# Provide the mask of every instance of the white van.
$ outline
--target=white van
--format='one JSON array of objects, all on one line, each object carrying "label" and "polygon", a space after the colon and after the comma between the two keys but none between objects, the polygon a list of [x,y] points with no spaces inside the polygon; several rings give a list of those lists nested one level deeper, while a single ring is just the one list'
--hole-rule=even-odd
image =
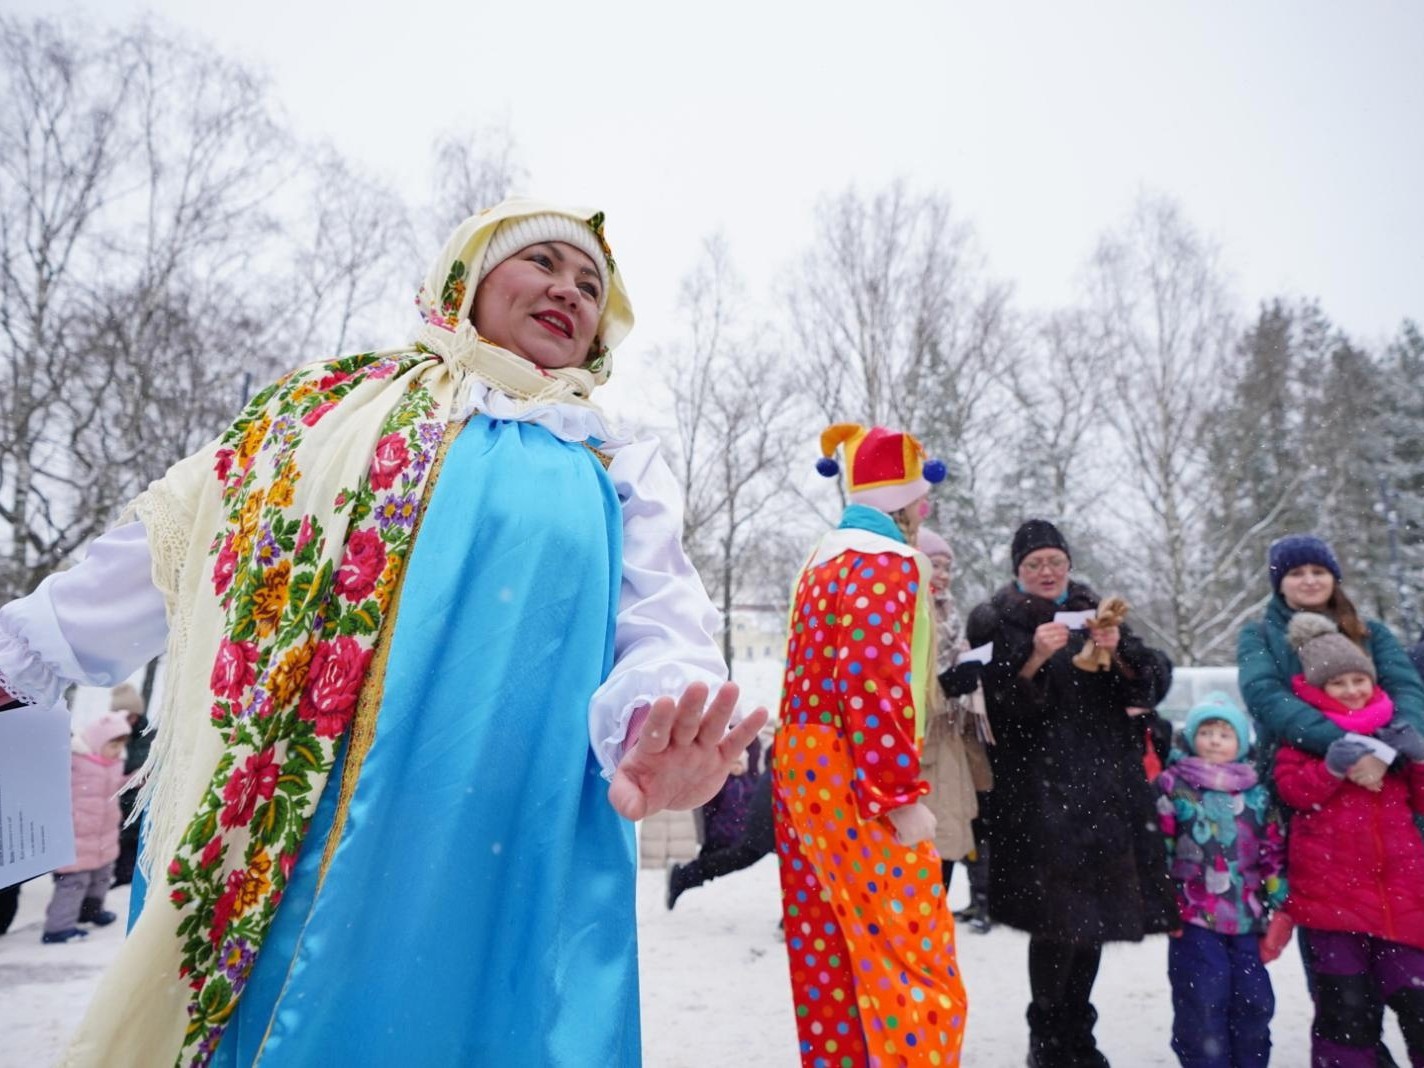
[{"label": "white van", "polygon": [[1225,692],[1243,711],[1245,706],[1240,693],[1238,682],[1238,669],[1234,666],[1191,666],[1174,668],[1172,687],[1157,708],[1157,712],[1176,726],[1181,726],[1185,721],[1188,711],[1202,698],[1212,691]]}]

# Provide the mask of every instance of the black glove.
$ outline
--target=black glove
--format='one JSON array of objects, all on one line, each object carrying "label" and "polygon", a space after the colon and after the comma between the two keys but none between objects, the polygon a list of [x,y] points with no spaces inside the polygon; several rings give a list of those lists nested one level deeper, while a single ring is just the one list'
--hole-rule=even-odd
[{"label": "black glove", "polygon": [[1375,737],[1397,751],[1410,761],[1424,762],[1424,736],[1409,723],[1396,719],[1375,731]]},{"label": "black glove", "polygon": [[1371,754],[1370,748],[1363,742],[1348,738],[1339,738],[1328,747],[1325,756],[1325,762],[1328,770],[1334,775],[1341,778],[1345,777],[1351,767],[1363,757]]},{"label": "black glove", "polygon": [[978,687],[983,667],[981,663],[974,661],[967,661],[947,669],[938,676],[940,685],[945,695],[950,697],[961,696],[971,693]]}]

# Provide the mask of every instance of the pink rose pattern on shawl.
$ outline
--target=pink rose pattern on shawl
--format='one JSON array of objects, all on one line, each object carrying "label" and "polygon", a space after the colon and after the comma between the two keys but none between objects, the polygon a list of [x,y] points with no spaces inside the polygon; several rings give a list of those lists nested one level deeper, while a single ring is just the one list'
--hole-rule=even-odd
[{"label": "pink rose pattern on shawl", "polygon": [[371,467],[369,479],[372,488],[380,490],[389,489],[398,477],[410,463],[410,454],[403,436],[398,434],[391,434],[381,439],[377,444]]},{"label": "pink rose pattern on shawl", "polygon": [[[247,758],[242,768],[235,771],[224,789],[225,804],[221,817],[222,826],[230,828],[248,825],[259,801],[270,799],[275,789],[279,769],[275,763],[273,750],[267,749],[261,753]],[[203,858],[209,867],[221,851],[213,846],[221,839],[214,838],[205,849]]]},{"label": "pink rose pattern on shawl", "polygon": [[334,585],[336,592],[351,601],[362,601],[373,593],[387,562],[387,554],[380,532],[372,527],[354,532],[350,537],[341,563],[336,573]]},{"label": "pink rose pattern on shawl", "polygon": [[192,991],[179,1065],[205,1066],[211,1061],[234,1010],[292,873],[303,835],[331,771],[339,743],[353,715],[379,630],[413,539],[416,510],[445,428],[435,399],[414,374],[387,416],[366,477],[342,489],[321,518],[300,493],[299,447],[307,428],[328,417],[362,382],[405,375],[431,360],[427,353],[398,358],[365,353],[294,372],[259,394],[225,434],[214,467],[227,520],[210,547],[212,587],[226,620],[211,671],[211,723],[225,735],[226,752],[168,870],[182,948],[180,975]]},{"label": "pink rose pattern on shawl", "polygon": [[352,715],[372,652],[352,637],[342,636],[318,646],[312,660],[307,683],[299,703],[298,716],[314,725],[317,737],[338,738],[343,733]]}]

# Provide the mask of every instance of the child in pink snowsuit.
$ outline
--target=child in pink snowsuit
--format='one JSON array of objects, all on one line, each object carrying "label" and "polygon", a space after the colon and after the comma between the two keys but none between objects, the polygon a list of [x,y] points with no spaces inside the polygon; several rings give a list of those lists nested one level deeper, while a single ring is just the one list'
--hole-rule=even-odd
[{"label": "child in pink snowsuit", "polygon": [[102,926],[113,922],[117,915],[103,909],[104,898],[112,882],[115,862],[118,856],[121,816],[118,795],[124,783],[124,752],[131,730],[125,716],[106,712],[72,737],[71,772],[72,805],[76,855],[74,863],[56,870],[54,894],[47,910],[42,941],[46,943],[62,943],[89,933],[76,925],[82,922]]},{"label": "child in pink snowsuit", "polygon": [[[1424,1067],[1424,844],[1412,815],[1424,811],[1424,736],[1394,715],[1393,701],[1376,684],[1375,666],[1369,656],[1323,615],[1298,611],[1287,630],[1303,670],[1291,680],[1296,695],[1349,733],[1332,743],[1323,758],[1287,745],[1276,754],[1275,779],[1281,800],[1293,810],[1288,832],[1288,914],[1300,928],[1316,979],[1316,1009],[1312,1033],[1312,1065],[1339,1068],[1375,1066],[1385,1006],[1395,1010],[1414,1068]],[[1384,774],[1364,777],[1354,770],[1374,742],[1384,742],[1398,754]]]}]

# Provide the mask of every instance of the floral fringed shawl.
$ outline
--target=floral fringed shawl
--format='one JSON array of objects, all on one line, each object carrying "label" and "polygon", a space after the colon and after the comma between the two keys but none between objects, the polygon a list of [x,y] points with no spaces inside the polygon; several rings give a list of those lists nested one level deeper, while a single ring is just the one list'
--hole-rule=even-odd
[{"label": "floral fringed shawl", "polygon": [[[359,356],[295,374],[260,395],[224,436],[215,463],[227,519],[210,544],[212,586],[225,620],[209,673],[211,725],[223,735],[224,751],[196,814],[167,869],[170,901],[183,914],[176,931],[182,942],[180,974],[191,987],[184,1047],[196,1065],[210,1060],[270,925],[357,700],[391,596],[413,538],[419,502],[445,428],[434,395],[412,371],[423,360]],[[406,382],[398,401],[380,427],[370,467],[351,484],[328,483],[320,462],[324,444],[311,441],[301,428],[316,429],[350,393],[390,377]],[[295,487],[305,478],[325,490],[294,513]]]}]

